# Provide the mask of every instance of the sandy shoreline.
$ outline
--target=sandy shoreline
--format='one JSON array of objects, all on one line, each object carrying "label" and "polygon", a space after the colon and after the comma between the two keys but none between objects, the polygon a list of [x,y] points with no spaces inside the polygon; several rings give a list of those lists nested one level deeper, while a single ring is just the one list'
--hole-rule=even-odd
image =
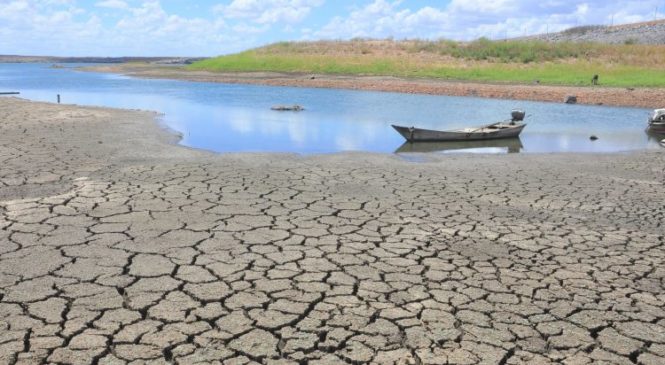
[{"label": "sandy shoreline", "polygon": [[662,150],[615,154],[433,155],[416,164],[389,154],[349,153],[309,156],[282,154],[215,154],[175,145],[176,137],[155,123],[155,113],[43,103],[3,97],[0,101],[0,364],[170,364],[214,363],[233,364],[485,364],[624,363],[661,364],[665,362],[665,250],[663,194],[665,155]]},{"label": "sandy shoreline", "polygon": [[121,64],[119,65],[107,65],[83,68],[83,70],[101,72],[118,73],[134,77],[183,80],[192,81],[249,84],[280,86],[323,88],[332,88],[455,96],[472,96],[488,98],[540,101],[562,103],[568,95],[576,95],[579,104],[639,107],[652,109],[665,107],[665,88],[629,88],[591,87],[557,86],[510,84],[499,84],[449,81],[430,79],[408,79],[392,77],[366,76],[344,76],[301,74],[289,74],[258,72],[254,73],[216,73],[200,71],[186,71],[180,67],[168,66],[147,66],[131,64]]}]

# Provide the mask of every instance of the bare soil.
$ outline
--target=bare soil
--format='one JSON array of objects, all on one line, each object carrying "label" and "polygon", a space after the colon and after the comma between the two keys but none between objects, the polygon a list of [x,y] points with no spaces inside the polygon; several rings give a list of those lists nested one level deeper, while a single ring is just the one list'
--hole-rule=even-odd
[{"label": "bare soil", "polygon": [[425,364],[665,364],[665,251],[663,193],[665,151],[605,154],[430,155],[420,164],[389,154],[347,153],[306,156],[279,154],[215,154],[174,145],[175,138],[155,124],[155,113],[40,103],[2,96],[0,108],[0,364]]}]

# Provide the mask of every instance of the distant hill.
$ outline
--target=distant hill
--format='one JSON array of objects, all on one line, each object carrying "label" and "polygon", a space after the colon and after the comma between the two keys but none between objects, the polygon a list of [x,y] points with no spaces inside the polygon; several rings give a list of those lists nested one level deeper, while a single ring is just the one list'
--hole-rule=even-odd
[{"label": "distant hill", "polygon": [[538,40],[550,42],[591,42],[609,44],[633,44],[656,45],[665,45],[665,20],[659,20],[648,22],[627,24],[611,26],[594,25],[574,27],[557,33],[542,34],[518,38],[524,40]]},{"label": "distant hill", "polygon": [[120,63],[139,62],[161,64],[188,64],[205,59],[201,57],[196,58],[174,57],[64,57],[42,56],[1,55],[0,56],[0,63],[111,63],[115,64]]}]

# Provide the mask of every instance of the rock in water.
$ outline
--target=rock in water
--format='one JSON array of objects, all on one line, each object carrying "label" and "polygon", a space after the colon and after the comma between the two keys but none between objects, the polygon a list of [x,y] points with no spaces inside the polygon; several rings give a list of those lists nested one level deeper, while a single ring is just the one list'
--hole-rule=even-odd
[{"label": "rock in water", "polygon": [[576,104],[577,102],[577,96],[575,95],[567,95],[564,101],[567,104]]},{"label": "rock in water", "polygon": [[271,106],[271,110],[278,111],[303,111],[304,109],[305,108],[299,105],[285,106],[287,105],[277,105],[272,107]]},{"label": "rock in water", "polygon": [[590,135],[590,140],[593,141],[595,141],[599,139],[597,136],[593,135],[591,137]]}]

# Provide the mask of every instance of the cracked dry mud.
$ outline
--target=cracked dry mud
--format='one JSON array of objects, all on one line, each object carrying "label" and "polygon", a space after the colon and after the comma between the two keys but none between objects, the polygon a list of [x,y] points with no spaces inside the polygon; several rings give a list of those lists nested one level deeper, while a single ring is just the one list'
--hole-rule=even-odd
[{"label": "cracked dry mud", "polygon": [[665,290],[664,207],[665,155],[662,151],[612,155],[430,156],[415,164],[392,155],[340,154],[307,157],[275,154],[212,154],[173,145],[173,137],[158,127],[151,113],[54,105],[0,98],[0,364],[257,364],[665,364]]}]

